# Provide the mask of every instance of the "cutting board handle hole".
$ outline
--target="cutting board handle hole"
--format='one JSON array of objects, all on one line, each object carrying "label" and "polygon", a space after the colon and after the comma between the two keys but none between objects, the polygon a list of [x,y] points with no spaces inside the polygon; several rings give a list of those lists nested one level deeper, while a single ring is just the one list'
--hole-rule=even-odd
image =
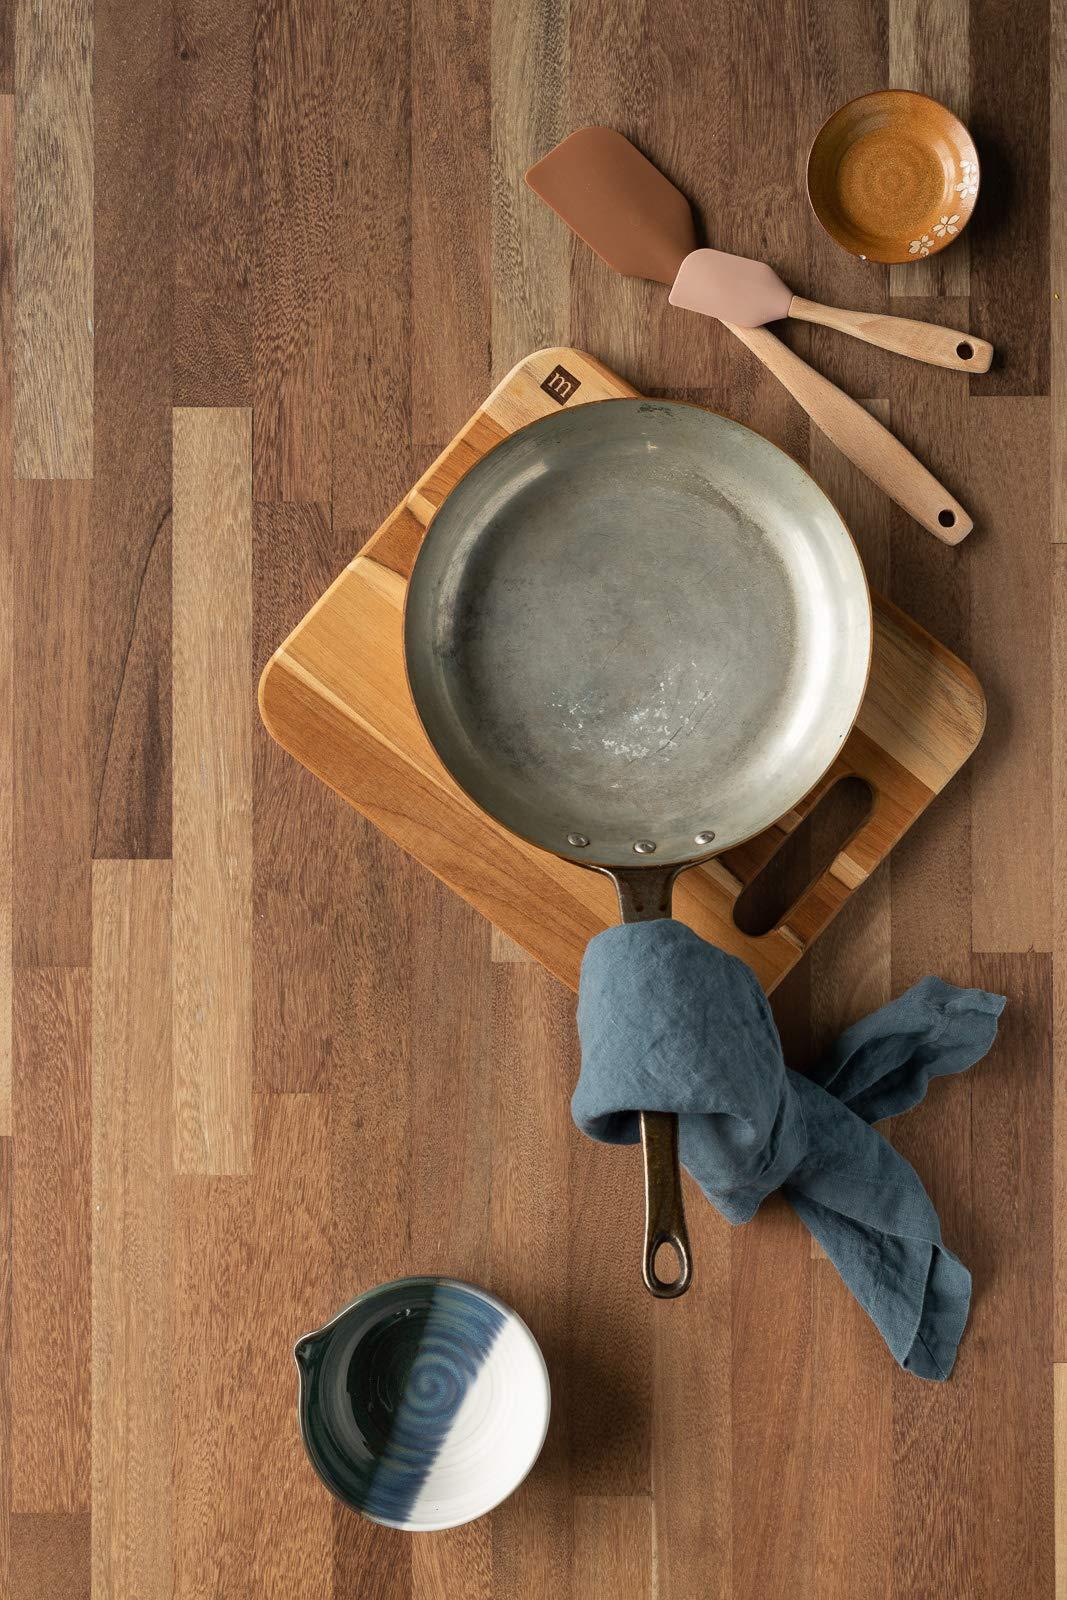
[{"label": "cutting board handle hole", "polygon": [[778,927],[869,817],[875,796],[868,781],[852,773],[833,784],[796,828],[786,836],[770,858],[744,888],[734,904],[733,919],[739,930],[749,937],[761,937]]}]

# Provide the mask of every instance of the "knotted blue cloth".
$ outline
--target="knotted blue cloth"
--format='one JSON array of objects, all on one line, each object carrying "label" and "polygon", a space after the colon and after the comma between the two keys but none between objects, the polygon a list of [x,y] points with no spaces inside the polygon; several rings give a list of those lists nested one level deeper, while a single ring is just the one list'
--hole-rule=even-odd
[{"label": "knotted blue cloth", "polygon": [[962,1072],[991,1047],[1005,998],[928,978],[844,1032],[808,1077],[787,1069],[767,999],[748,964],[707,943],[679,921],[661,920],[611,927],[591,940],[583,960],[577,1013],[583,1063],[571,1106],[576,1125],[594,1139],[617,1144],[639,1140],[638,1109],[678,1112],[680,1158],[713,1205],[731,1224],[749,1221],[766,1195],[780,1188],[881,1333],[893,1355],[906,1371],[935,1381],[949,1378],[968,1315],[972,1280],[967,1269],[943,1244],[937,1214],[915,1170],[871,1124],[921,1102],[931,1079]]}]

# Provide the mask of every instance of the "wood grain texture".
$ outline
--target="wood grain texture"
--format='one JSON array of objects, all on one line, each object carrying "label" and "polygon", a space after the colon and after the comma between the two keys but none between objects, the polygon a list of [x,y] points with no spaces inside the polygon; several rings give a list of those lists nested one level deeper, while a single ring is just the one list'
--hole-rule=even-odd
[{"label": "wood grain texture", "polygon": [[412,459],[412,340],[411,75],[395,65],[409,60],[412,7],[403,0],[367,7],[358,0],[338,0],[332,43],[334,67],[333,100],[335,294],[332,307],[334,451],[331,521],[352,554],[375,529],[380,505],[394,503],[423,464]]},{"label": "wood grain texture", "polygon": [[628,1595],[637,1600],[651,1600],[654,1593],[651,1506],[647,1496],[619,1494],[601,1496],[579,1495],[574,1502],[575,1592]]},{"label": "wood grain texture", "polygon": [[1050,240],[1049,280],[1051,285],[1049,375],[1051,406],[1050,428],[1051,510],[1051,535],[1053,542],[1067,542],[1067,7],[1062,0],[1050,0],[1049,40],[1050,44],[1049,212]]},{"label": "wood grain texture", "polygon": [[93,852],[96,857],[167,857],[171,846],[170,562],[172,323],[174,244],[172,101],[173,49],[170,7],[159,0],[133,8],[119,0],[102,0],[95,10],[94,82],[96,86],[94,224],[95,248],[95,435],[90,582],[91,698],[94,809]]},{"label": "wood grain texture", "polygon": [[1050,661],[1051,553],[1048,537],[1048,405],[1041,399],[985,399],[975,402],[975,445],[971,469],[975,502],[987,527],[1011,527],[1011,537],[991,544],[984,561],[975,566],[972,579],[972,661],[985,686],[989,703],[989,725],[971,777],[974,784],[971,881],[973,949],[1004,952],[1051,949],[1051,709],[1048,701],[1028,698],[1022,685],[1033,682]]},{"label": "wood grain texture", "polygon": [[[888,0],[888,87],[919,91],[946,106],[967,126],[969,118],[969,76],[960,66],[967,58],[969,38],[969,4],[964,0]],[[970,236],[969,229],[947,249],[925,259],[889,267],[890,294],[894,297],[906,296],[967,295],[969,282]]]},{"label": "wood grain texture", "polygon": [[[975,1401],[971,1422],[974,1456],[990,1463],[990,1471],[976,1474],[973,1507],[980,1525],[997,1518],[1000,1537],[983,1548],[981,1582],[983,1594],[1051,1594],[1054,1575],[1053,1490],[1053,1375],[1052,1212],[1044,1198],[1051,1187],[1051,1147],[1047,1132],[1052,1117],[1051,960],[1046,954],[975,955],[973,983],[1008,997],[995,1054],[979,1069],[972,1090],[973,1213],[969,1260],[978,1288],[969,1333]],[[1015,1248],[1008,1252],[993,1244],[1010,1228],[1017,1230]],[[1012,1357],[1006,1364],[1002,1356],[1010,1345]]]},{"label": "wood grain texture", "polygon": [[[976,332],[997,328],[998,363],[988,374],[971,380],[971,393],[981,395],[1042,395],[1048,393],[1050,328],[1048,200],[1049,196],[1049,9],[1047,3],[1033,5],[1024,18],[1009,0],[970,0],[970,129],[980,153],[982,188],[970,234],[971,262],[970,296]],[[1033,227],[1020,231],[1018,221],[1023,217],[1035,219]],[[1018,113],[1005,118],[1003,106],[1018,103]]]},{"label": "wood grain texture", "polygon": [[90,1361],[91,1185],[90,1068],[91,982],[86,968],[56,967],[18,972],[15,987],[15,1069],[13,1131],[16,1160],[12,1220],[12,1417],[11,1421],[12,1509],[18,1512],[88,1513],[90,1506]]},{"label": "wood grain texture", "polygon": [[6,0],[0,10],[0,94],[13,96],[15,89],[15,47],[17,8],[13,0]]},{"label": "wood grain texture", "polygon": [[[516,184],[515,177],[552,148],[568,133],[566,97],[570,10],[566,0],[548,0],[534,8],[524,0],[496,0],[491,12],[491,175],[492,199],[491,302],[492,381],[497,381],[533,348],[566,341],[569,317],[569,235],[557,216],[524,184]],[[525,263],[537,259],[538,273],[529,275]]]},{"label": "wood grain texture", "polygon": [[93,471],[93,310],[94,290],[93,211],[92,5],[89,0],[57,0],[45,10],[31,0],[17,0],[15,87],[18,104],[15,181],[17,274],[13,358],[16,474],[21,478],[91,478]]},{"label": "wood grain texture", "polygon": [[252,403],[254,104],[253,100],[254,8],[250,0],[178,0],[173,9],[173,76],[175,100],[173,401],[182,406],[238,406]]},{"label": "wood grain texture", "polygon": [[0,1458],[0,1582],[10,1594],[11,1546],[11,1498],[12,1476],[10,1443],[12,1436],[12,1408],[11,1331],[13,1285],[12,1274],[12,1220],[14,1173],[13,1142],[9,1136],[0,1137],[0,1427],[5,1446]]},{"label": "wood grain texture", "polygon": [[1053,684],[1052,717],[1052,809],[1053,825],[1052,856],[1053,978],[1053,1177],[1052,1210],[1053,1214],[1054,1354],[1056,1361],[1067,1364],[1067,547],[1053,546],[1051,679]]},{"label": "wood grain texture", "polygon": [[[0,1138],[11,1133],[11,1020],[13,952],[13,901],[14,699],[15,578],[14,541],[9,532],[0,549]],[[0,96],[0,349],[11,350],[13,330],[14,164],[14,96],[6,93]],[[10,361],[0,360],[0,526],[12,530],[13,502],[13,403]]]},{"label": "wood grain texture", "polygon": [[294,1421],[296,1377],[291,1348],[300,1334],[321,1325],[337,1308],[330,1241],[322,1219],[330,1213],[327,1103],[317,1095],[257,1095],[252,1174],[242,1177],[180,1176],[176,1183],[174,1386],[175,1437],[174,1536],[176,1598],[299,1593],[315,1600],[332,1597],[332,1506],[307,1462]]},{"label": "wood grain texture", "polygon": [[89,965],[90,956],[90,863],[92,842],[88,664],[90,528],[90,486],[86,483],[16,483],[12,524],[15,657],[19,663],[14,685],[13,870],[19,890],[14,905],[13,944],[15,967]]},{"label": "wood grain texture", "polygon": [[[602,1596],[985,1600],[1066,1590],[1067,966],[1067,574],[1064,544],[1063,0],[887,0],[694,9],[683,1],[431,0],[100,2],[87,54],[88,0],[0,0],[0,528],[0,800],[0,1043],[3,1038],[3,781],[12,781],[11,957],[17,1026],[10,1125],[0,1069],[0,1594],[33,1599],[96,1593],[191,1599]],[[957,753],[946,766],[922,726],[906,736],[878,849],[943,786],[876,871],[877,850],[855,847],[789,933],[743,947],[769,986],[790,1061],[802,1068],[839,1028],[928,971],[1009,993],[998,1049],[889,1130],[933,1194],[947,1242],[975,1272],[974,1312],[951,1383],[926,1386],[895,1370],[878,1336],[784,1206],[732,1230],[686,1185],[698,1278],[684,1302],[653,1307],[634,1277],[642,1198],[636,1154],[582,1141],[568,1115],[577,1062],[572,995],[387,836],[426,854],[439,791],[425,769],[409,790],[398,748],[424,758],[395,700],[399,597],[424,524],[460,472],[527,415],[550,366],[477,420],[450,465],[434,459],[517,358],[567,340],[592,351],[579,397],[608,395],[605,360],[631,385],[724,409],[807,461],[853,527],[873,584],[990,683],[989,745],[948,782],[975,726],[967,674],[929,677],[920,635],[880,605],[886,659],[929,682]],[[291,1342],[369,1284],[429,1267],[472,1275],[518,1305],[546,1346],[556,1404],[545,1452],[525,1485],[482,1524],[421,1542],[367,1523],[324,1495],[298,1446]],[[693,198],[704,242],[769,260],[802,297],[973,329],[998,350],[986,377],[930,370],[820,327],[784,328],[785,342],[890,426],[976,517],[975,535],[953,552],[911,523],[816,432],[786,392],[723,329],[669,307],[663,287],[615,276],[522,186],[525,165],[587,121],[625,131]],[[806,148],[825,116],[857,92],[906,79],[968,114],[984,166],[978,209],[961,242],[892,275],[833,246],[802,194]],[[277,747],[255,719],[251,685],[272,650],[340,573],[367,618],[321,634],[336,689],[361,676],[366,737],[338,743],[326,777],[379,811],[378,828]],[[492,869],[485,909],[499,921],[536,902],[545,939],[573,950],[614,914],[609,885],[537,867],[535,894],[498,840],[478,835]],[[682,887],[678,910],[717,937],[777,836]],[[351,719],[287,681],[294,720],[323,741]],[[862,760],[901,733],[893,692],[867,709]],[[20,338],[41,305],[46,359],[27,367]],[[162,950],[184,948],[170,1032]],[[196,1012],[189,974],[209,975],[214,1011]],[[471,866],[464,828],[431,842]],[[4,758],[4,668],[10,663],[12,745]],[[173,468],[172,405],[190,447]],[[164,1092],[184,1059],[190,1099]],[[91,484],[13,480],[75,471]],[[345,572],[386,516],[369,561]]]},{"label": "wood grain texture", "polygon": [[545,1353],[552,1382],[552,1413],[546,1442],[536,1466],[518,1492],[492,1513],[493,1590],[524,1600],[547,1600],[574,1592],[570,1428],[575,1395],[583,1386],[583,1373],[568,1366],[571,1291],[566,1274],[559,1270],[561,1247],[576,1223],[568,1204],[570,1164],[578,1137],[568,1116],[568,1094],[578,1069],[573,1009],[564,990],[539,965],[518,963],[499,967],[492,976],[488,1054],[493,1089],[489,1283],[527,1322]]},{"label": "wood grain texture", "polygon": [[332,473],[332,321],[330,316],[332,273],[332,117],[331,28],[328,13],[313,0],[269,0],[257,8],[255,28],[256,202],[254,258],[253,391],[255,409],[254,462],[255,499],[271,501],[327,501],[330,496]]},{"label": "wood grain texture", "polygon": [[12,1519],[12,1539],[9,1595],[12,1600],[41,1600],[42,1596],[61,1595],[68,1600],[91,1600],[91,1521],[88,1512],[76,1514],[64,1513],[16,1513]]},{"label": "wood grain texture", "polygon": [[251,415],[247,410],[178,409],[174,414],[174,1053],[177,1170],[236,1173],[248,1169],[251,1135],[252,977],[251,942],[252,844],[252,735],[249,674],[252,624]]},{"label": "wood grain texture", "polygon": [[[338,917],[335,890],[358,875],[359,829],[341,816],[330,794],[293,766],[257,726],[254,737],[252,776],[255,823],[253,849],[253,1076],[258,1089],[300,1092],[330,1087],[334,1052],[333,976]],[[253,507],[253,660],[258,666],[269,654],[274,640],[296,623],[308,600],[331,578],[336,562],[328,509],[312,505],[260,504]]]},{"label": "wood grain texture", "polygon": [[92,1056],[92,1562],[94,1592],[111,1600],[167,1599],[172,1589],[172,1390],[174,1366],[171,1016],[171,863],[108,861],[95,864],[93,875]]}]

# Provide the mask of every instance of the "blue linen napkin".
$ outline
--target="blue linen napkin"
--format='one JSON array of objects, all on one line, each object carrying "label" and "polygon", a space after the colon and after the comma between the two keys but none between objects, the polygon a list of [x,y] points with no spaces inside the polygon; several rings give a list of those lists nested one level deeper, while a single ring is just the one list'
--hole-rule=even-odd
[{"label": "blue linen napkin", "polygon": [[943,1243],[936,1211],[914,1169],[870,1124],[910,1109],[924,1097],[930,1079],[962,1072],[989,1051],[1005,999],[978,989],[963,990],[931,976],[844,1032],[808,1077],[787,1069],[767,999],[748,964],[707,943],[682,923],[669,919],[611,927],[591,940],[582,963],[578,1008],[583,1063],[571,1105],[576,1126],[594,1139],[616,1144],[639,1140],[638,1109],[678,1112],[680,1158],[711,1202],[731,1224],[749,1221],[766,1195],[779,1188],[822,1247],[905,1371],[933,1380],[949,1378],[970,1307],[971,1274]]}]

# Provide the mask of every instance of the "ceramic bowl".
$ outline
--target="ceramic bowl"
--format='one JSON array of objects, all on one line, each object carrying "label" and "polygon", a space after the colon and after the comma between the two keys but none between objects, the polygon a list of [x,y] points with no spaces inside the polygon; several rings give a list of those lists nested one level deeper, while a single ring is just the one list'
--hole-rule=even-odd
[{"label": "ceramic bowl", "polygon": [[305,1447],[318,1474],[337,1497],[372,1521],[411,1531],[439,1530],[464,1524],[492,1509],[517,1487],[535,1462],[545,1437],[551,1408],[547,1367],[535,1338],[520,1316],[487,1291],[462,1282],[434,1277],[410,1277],[365,1292],[323,1328],[300,1339],[294,1352],[300,1375],[300,1424]]},{"label": "ceramic bowl", "polygon": [[974,209],[979,185],[978,153],[966,128],[947,108],[924,95],[901,89],[869,93],[844,105],[829,118],[816,135],[807,160],[807,192],[816,217],[836,243],[865,260],[894,263],[923,259],[944,249],[962,232]]}]

